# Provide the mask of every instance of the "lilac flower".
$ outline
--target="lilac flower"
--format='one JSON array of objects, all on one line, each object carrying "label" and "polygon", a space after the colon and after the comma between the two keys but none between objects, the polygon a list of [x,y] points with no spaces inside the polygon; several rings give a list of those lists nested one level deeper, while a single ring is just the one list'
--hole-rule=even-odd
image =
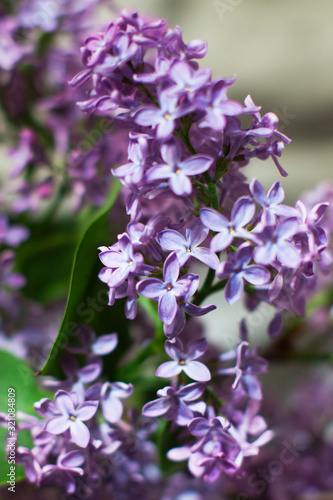
[{"label": "lilac flower", "polygon": [[23,226],[16,225],[10,227],[8,219],[5,215],[0,215],[0,245],[5,244],[12,247],[17,247],[21,243],[27,239],[29,235],[28,229]]},{"label": "lilac flower", "polygon": [[170,188],[176,195],[181,196],[191,195],[192,191],[192,184],[189,178],[189,176],[197,175],[207,171],[213,163],[213,158],[207,155],[192,155],[181,161],[181,149],[178,141],[171,141],[161,146],[161,155],[165,163],[156,165],[149,169],[145,177],[146,181],[151,182],[157,180],[169,179],[169,184]]},{"label": "lilac flower", "polygon": [[158,302],[158,309],[161,320],[168,325],[170,325],[176,316],[177,310],[177,298],[185,294],[189,289],[191,282],[187,274],[178,280],[180,268],[179,262],[175,253],[173,251],[165,261],[163,269],[163,281],[156,278],[150,278],[140,281],[137,285],[137,291],[142,295]]},{"label": "lilac flower", "polygon": [[171,338],[175,337],[181,333],[185,326],[186,322],[186,318],[185,313],[192,317],[198,317],[206,314],[217,308],[215,305],[210,305],[203,307],[196,306],[196,305],[189,302],[190,298],[194,295],[198,288],[199,284],[199,277],[196,275],[192,275],[191,284],[188,291],[184,295],[177,298],[177,312],[173,322],[168,325],[164,324],[163,327],[164,332],[167,337]]},{"label": "lilac flower", "polygon": [[123,32],[119,32],[114,39],[112,45],[112,53],[108,52],[103,52],[97,63],[93,63],[94,68],[94,72],[103,75],[107,76],[111,76],[114,71],[128,61],[132,59],[137,52],[139,48],[135,43],[131,43],[129,35]]},{"label": "lilac flower", "polygon": [[103,282],[107,283],[109,287],[119,287],[127,278],[130,274],[136,272],[143,262],[143,258],[141,254],[137,253],[134,254],[133,248],[129,236],[125,233],[118,236],[119,240],[117,244],[107,249],[104,247],[99,248],[102,250],[99,256],[100,260],[106,267],[101,270],[99,277]]},{"label": "lilac flower", "polygon": [[158,235],[159,242],[164,249],[172,251],[174,250],[181,266],[184,266],[191,257],[197,258],[197,259],[213,269],[217,268],[219,262],[216,254],[207,248],[198,246],[206,239],[209,231],[205,228],[199,219],[194,219],[188,226],[186,229],[186,237],[182,236],[179,232],[172,230],[165,230]]},{"label": "lilac flower", "polygon": [[194,418],[188,425],[188,429],[192,435],[200,439],[192,448],[192,452],[201,451],[202,449],[208,442],[213,441],[220,444],[222,450],[225,445],[235,446],[237,444],[234,439],[228,433],[230,426],[230,422],[226,419],[224,417],[212,415],[209,419],[201,417]]},{"label": "lilac flower", "polygon": [[188,108],[184,108],[178,104],[178,97],[169,96],[167,92],[165,91],[159,93],[159,102],[160,108],[153,106],[146,106],[138,110],[134,116],[134,120],[138,125],[146,127],[151,127],[156,130],[156,137],[158,140],[165,141],[170,137],[176,125],[176,120],[188,113],[192,111]]},{"label": "lilac flower", "polygon": [[95,333],[92,328],[88,325],[83,324],[78,326],[78,332],[77,330],[78,339],[81,344],[80,346],[74,345],[68,345],[66,350],[74,354],[88,354],[92,353],[97,356],[101,356],[106,355],[114,351],[117,346],[118,342],[118,334],[116,333],[98,336],[97,339]]},{"label": "lilac flower", "polygon": [[45,465],[42,469],[42,475],[40,483],[42,485],[52,484],[57,483],[64,487],[67,493],[72,494],[76,491],[76,484],[75,479],[80,476],[83,476],[84,471],[80,466],[84,464],[85,459],[82,453],[77,450],[73,450],[58,456],[56,465],[51,464],[49,465]]},{"label": "lilac flower", "polygon": [[98,405],[98,401],[87,401],[81,404],[75,409],[74,402],[70,394],[69,394],[61,390],[55,394],[55,405],[61,415],[53,417],[46,422],[45,429],[48,432],[52,434],[61,434],[69,429],[71,437],[74,443],[81,447],[86,448],[90,439],[90,433],[88,427],[83,422],[91,419],[96,413]]},{"label": "lilac flower", "polygon": [[287,268],[296,268],[300,263],[300,257],[295,246],[290,241],[297,231],[299,225],[296,218],[289,218],[280,222],[279,222],[275,229],[273,226],[265,226],[262,232],[257,235],[259,237],[263,244],[255,249],[254,254],[254,258],[255,262],[265,265],[269,264],[273,264],[276,258]]},{"label": "lilac flower", "polygon": [[217,275],[220,280],[228,279],[225,289],[225,296],[228,303],[232,305],[240,299],[244,291],[244,280],[255,286],[260,286],[266,284],[270,279],[270,273],[267,269],[260,265],[249,265],[252,259],[253,249],[250,244],[244,243],[238,249],[236,253],[228,253],[229,260],[221,263],[217,270]]},{"label": "lilac flower", "polygon": [[186,95],[192,100],[197,91],[208,84],[211,78],[211,69],[206,68],[196,71],[185,61],[175,61],[171,66],[169,73],[172,81],[175,82],[167,90],[169,94],[179,97]]},{"label": "lilac flower", "polygon": [[143,407],[142,412],[144,416],[151,417],[163,416],[165,419],[175,421],[178,425],[183,426],[187,425],[194,416],[193,411],[198,411],[203,414],[205,407],[205,403],[191,403],[200,397],[205,388],[205,383],[200,382],[198,383],[192,383],[182,387],[178,391],[173,387],[168,386],[156,392],[160,399],[149,402]]},{"label": "lilac flower", "polygon": [[148,146],[147,136],[145,134],[141,134],[135,138],[137,139],[131,141],[128,150],[128,157],[131,162],[117,168],[116,170],[112,169],[113,175],[119,178],[126,176],[130,176],[130,183],[138,183],[142,180],[146,163]]},{"label": "lilac flower", "polygon": [[223,375],[235,375],[235,379],[232,386],[234,390],[237,388],[240,382],[250,398],[258,400],[262,399],[262,394],[260,384],[256,376],[257,374],[265,372],[267,368],[267,361],[258,356],[255,350],[250,351],[248,348],[248,342],[243,341],[237,346],[236,350],[232,350],[220,355],[219,359],[222,361],[229,361],[236,358],[236,365],[233,367],[221,369],[216,373]]},{"label": "lilac flower", "polygon": [[33,451],[26,447],[20,446],[16,449],[17,456],[17,463],[24,465],[25,469],[25,474],[29,482],[39,484],[40,479],[42,475],[42,468],[36,457],[33,452]]},{"label": "lilac flower", "polygon": [[226,249],[232,242],[235,237],[246,239],[255,239],[255,237],[248,231],[243,228],[253,219],[255,208],[255,203],[248,197],[241,197],[236,202],[232,208],[230,222],[225,217],[214,210],[209,208],[204,208],[200,210],[200,218],[203,224],[210,229],[219,233],[213,237],[210,247],[214,252]]},{"label": "lilac flower", "polygon": [[327,245],[327,236],[323,228],[318,225],[324,216],[326,210],[329,204],[327,203],[318,203],[312,207],[308,213],[304,204],[299,200],[295,205],[299,215],[300,215],[301,224],[299,228],[299,232],[304,231],[307,237],[309,248],[311,254],[316,255],[322,251]]},{"label": "lilac flower", "polygon": [[267,193],[266,196],[263,186],[255,179],[253,179],[250,185],[250,190],[256,202],[263,207],[262,216],[263,223],[270,225],[274,225],[276,221],[276,216],[292,217],[296,215],[295,209],[286,205],[281,205],[285,195],[284,191],[279,182],[274,183]]},{"label": "lilac flower", "polygon": [[216,452],[210,457],[205,457],[197,464],[205,469],[203,478],[207,481],[213,482],[217,480],[221,473],[224,472],[228,474],[232,474],[236,472],[237,468],[235,464],[229,460],[223,452]]},{"label": "lilac flower", "polygon": [[[240,422],[238,426],[231,425],[228,431],[230,434],[237,442],[240,447],[239,453],[235,460],[235,464],[239,468],[242,464],[244,457],[258,455],[260,447],[271,441],[274,436],[273,431],[267,429],[267,425],[263,418],[257,414],[259,403],[257,400],[250,400],[246,408],[245,412],[240,414]],[[249,435],[256,436],[256,440],[249,439]]]},{"label": "lilac flower", "polygon": [[199,109],[203,110],[205,114],[204,118],[200,122],[199,126],[203,128],[208,127],[216,131],[222,131],[227,126],[227,120],[226,116],[235,116],[241,114],[243,110],[243,106],[239,103],[235,101],[228,100],[226,94],[227,87],[234,83],[234,79],[226,80],[220,79],[213,83],[203,92],[195,96],[195,103]]},{"label": "lilac flower", "polygon": [[122,382],[105,382],[104,384],[98,383],[91,387],[86,392],[86,396],[89,398],[101,400],[102,411],[106,420],[111,423],[115,423],[120,420],[123,412],[123,405],[120,399],[128,398],[132,393],[134,389],[133,385]]},{"label": "lilac flower", "polygon": [[187,376],[196,381],[205,382],[211,379],[210,373],[207,367],[202,363],[195,360],[204,354],[207,348],[207,343],[206,339],[194,340],[190,341],[184,350],[182,342],[177,338],[172,341],[167,340],[165,343],[165,349],[167,353],[174,361],[168,361],[159,366],[156,372],[156,376],[164,378],[171,378],[177,376],[183,371]]}]

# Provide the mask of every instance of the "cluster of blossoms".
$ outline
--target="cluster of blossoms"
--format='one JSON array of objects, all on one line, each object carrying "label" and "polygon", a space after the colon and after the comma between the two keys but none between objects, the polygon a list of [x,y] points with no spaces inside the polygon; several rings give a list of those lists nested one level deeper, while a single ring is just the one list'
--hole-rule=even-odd
[{"label": "cluster of blossoms", "polygon": [[[15,144],[9,151],[10,173],[7,190],[15,194],[12,209],[14,213],[35,212],[42,206],[49,204],[54,211],[65,198],[70,198],[72,210],[78,211],[84,204],[103,205],[111,179],[109,162],[117,164],[123,157],[122,151],[126,146],[126,140],[120,130],[112,134],[112,123],[107,120],[86,120],[75,104],[78,95],[66,83],[81,65],[77,49],[91,28],[90,24],[103,0],[87,0],[80,2],[73,0],[55,0],[44,2],[40,0],[22,0],[17,2],[7,2],[0,10],[0,20],[2,39],[0,50],[0,86],[3,99],[3,116],[5,125],[9,127],[11,132],[6,147],[14,140]],[[114,147],[124,141],[124,148]],[[82,98],[86,91],[82,88]]]},{"label": "cluster of blossoms", "polygon": [[[243,298],[250,312],[263,303],[270,304],[274,316],[267,329],[271,338],[282,332],[284,311],[303,317],[307,302],[324,282],[319,271],[329,272],[332,259],[329,245],[331,232],[325,196],[297,202],[295,206],[285,206],[282,185],[276,181],[267,192],[256,178],[249,182],[243,172],[252,158],[272,160],[282,176],[287,176],[278,159],[290,139],[278,131],[278,117],[273,113],[262,114],[249,95],[242,104],[226,97],[234,78],[212,79],[210,69],[200,68],[196,60],[204,57],[208,46],[198,39],[185,45],[180,28],[169,29],[163,20],[152,22],[125,10],[105,31],[90,35],[80,49],[85,69],[71,79],[69,88],[63,84],[77,70],[77,53],[48,55],[47,71],[55,57],[63,57],[59,95],[39,102],[48,117],[48,123],[54,137],[53,155],[64,158],[79,135],[75,125],[84,111],[92,128],[99,118],[111,126],[88,152],[72,150],[60,189],[61,200],[68,191],[79,196],[78,208],[87,194],[95,204],[103,203],[112,173],[120,182],[129,222],[115,242],[101,241],[99,259],[103,265],[98,278],[108,286],[108,305],[113,307],[118,299],[125,299],[125,317],[133,321],[140,312],[138,305],[145,304],[157,313],[164,334],[152,341],[147,333],[145,341],[155,345],[144,359],[149,359],[154,381],[138,398],[139,404],[122,401],[137,393],[131,381],[106,381],[101,358],[115,350],[118,340],[116,333],[95,338],[93,331],[85,325],[77,326],[78,345],[69,345],[60,358],[65,380],[47,380],[43,384],[55,392],[54,401],[46,397],[34,405],[40,418],[20,414],[19,429],[29,430],[34,442],[33,448],[18,447],[18,461],[25,465],[27,479],[36,485],[59,484],[76,499],[83,489],[86,496],[111,495],[121,498],[184,499],[196,490],[196,499],[205,499],[210,492],[225,492],[223,481],[239,481],[251,460],[274,436],[261,413],[262,388],[258,376],[267,371],[267,362],[251,347],[245,320],[241,324],[238,346],[221,354],[204,337],[195,319],[217,309],[213,304],[201,305],[210,295],[223,290],[229,306]],[[11,154],[14,176],[24,174],[30,179],[35,167],[51,163],[38,142],[37,130],[24,127],[19,146]],[[155,444],[166,429],[169,433],[166,455],[170,462],[187,462],[192,479],[182,473],[165,484],[163,466],[157,467],[159,449]],[[48,33],[71,29],[77,42],[83,24],[71,24],[69,16],[77,2],[58,2],[59,10],[43,29]],[[9,228],[3,219],[3,241],[10,246],[26,237],[23,228]],[[24,49],[1,67],[9,73],[30,54],[26,45]],[[33,209],[31,192],[12,207],[18,212]],[[96,2],[90,1],[75,13],[83,22]],[[37,186],[46,194],[54,178]],[[202,284],[197,269],[199,265],[208,271]],[[244,114],[250,126],[244,127]],[[126,161],[123,150],[129,148]]]}]

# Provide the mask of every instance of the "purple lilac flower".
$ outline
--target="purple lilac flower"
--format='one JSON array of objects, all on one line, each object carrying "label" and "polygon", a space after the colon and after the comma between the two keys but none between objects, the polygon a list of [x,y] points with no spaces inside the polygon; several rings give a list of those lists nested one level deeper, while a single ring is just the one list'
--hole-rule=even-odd
[{"label": "purple lilac flower", "polygon": [[250,351],[248,348],[248,342],[243,341],[237,346],[236,350],[232,350],[220,355],[219,359],[222,361],[229,361],[235,359],[237,364],[234,367],[219,369],[217,373],[221,375],[235,375],[235,379],[232,386],[234,390],[237,388],[240,382],[245,391],[251,399],[259,400],[262,398],[262,394],[260,384],[256,376],[257,374],[264,373],[267,369],[267,361],[258,356],[255,350]]},{"label": "purple lilac flower", "polygon": [[274,183],[267,193],[266,195],[263,187],[257,179],[253,179],[250,185],[250,190],[256,202],[262,206],[262,220],[264,224],[273,225],[276,223],[276,216],[292,217],[296,215],[295,209],[286,205],[281,204],[285,196],[284,191],[279,182]]},{"label": "purple lilac flower", "polygon": [[200,218],[203,224],[210,229],[219,233],[213,237],[210,247],[215,252],[226,249],[232,242],[235,237],[246,239],[254,239],[254,236],[244,228],[253,218],[255,210],[255,205],[252,199],[248,197],[241,197],[236,202],[232,208],[230,222],[225,217],[214,210],[209,208],[204,208],[200,210]]},{"label": "purple lilac flower", "polygon": [[19,245],[28,238],[29,234],[28,229],[23,226],[16,225],[10,227],[8,219],[5,215],[0,215],[0,245],[3,244],[13,247],[17,247]]},{"label": "purple lilac flower", "polygon": [[186,229],[186,235],[185,237],[177,231],[167,229],[159,234],[158,237],[159,242],[164,249],[172,251],[174,250],[181,266],[185,265],[191,257],[197,258],[197,259],[213,269],[217,268],[219,262],[216,254],[206,247],[200,247],[200,244],[205,240],[208,235],[208,229],[204,227],[200,220],[201,219],[194,219],[188,226]]},{"label": "purple lilac flower", "polygon": [[298,230],[299,224],[296,218],[289,218],[278,223],[277,227],[269,226],[265,226],[262,232],[257,234],[262,243],[262,246],[257,246],[254,252],[254,260],[259,264],[267,265],[269,264],[273,264],[276,258],[280,261],[282,265],[288,268],[295,268],[299,266],[300,262],[300,256],[295,246],[291,242],[292,238]]},{"label": "purple lilac flower", "polygon": [[98,383],[91,387],[86,392],[86,397],[101,400],[102,411],[106,420],[111,423],[115,423],[120,420],[123,412],[123,405],[120,399],[128,398],[133,392],[134,388],[132,384],[127,384],[123,382],[105,382],[104,384]]},{"label": "purple lilac flower", "polygon": [[48,432],[52,434],[61,434],[69,429],[72,440],[79,446],[85,448],[87,447],[90,439],[90,433],[88,428],[84,422],[91,419],[96,413],[98,405],[98,401],[86,401],[75,408],[74,402],[70,394],[60,390],[55,394],[55,405],[61,415],[53,417],[46,422],[45,429]]},{"label": "purple lilac flower", "polygon": [[51,464],[45,465],[42,469],[42,475],[40,485],[44,485],[57,483],[65,489],[67,493],[72,494],[76,491],[76,484],[75,479],[80,476],[83,476],[84,472],[83,468],[81,466],[85,461],[84,455],[78,450],[73,450],[58,456],[56,465]]},{"label": "purple lilac flower", "polygon": [[205,91],[198,94],[195,98],[195,103],[199,109],[200,109],[205,113],[204,118],[200,121],[199,126],[203,128],[208,127],[216,131],[222,131],[227,126],[227,116],[235,116],[241,114],[243,111],[243,107],[239,102],[228,100],[226,94],[227,89],[234,81],[234,79],[226,80],[220,79],[210,85]]},{"label": "purple lilac flower", "polygon": [[176,316],[177,310],[177,299],[187,292],[191,284],[191,277],[195,275],[186,275],[178,280],[180,268],[179,262],[175,253],[173,251],[165,261],[163,269],[163,281],[156,278],[150,278],[140,281],[137,285],[137,291],[142,295],[158,302],[158,309],[161,320],[168,325],[170,325]]},{"label": "purple lilac flower", "polygon": [[167,90],[168,93],[177,97],[181,97],[185,95],[191,100],[197,91],[205,86],[210,82],[211,76],[211,70],[208,68],[204,68],[200,70],[196,71],[185,61],[175,61],[171,66],[169,73],[171,79],[174,83]]},{"label": "purple lilac flower", "polygon": [[207,171],[213,163],[213,158],[207,155],[195,155],[187,157],[185,160],[181,160],[181,148],[179,142],[174,140],[162,145],[161,150],[161,154],[162,158],[165,162],[165,164],[159,164],[154,166],[147,171],[145,178],[147,182],[158,180],[168,179],[170,188],[177,196],[186,196],[192,194],[192,184],[189,178],[189,176],[197,175]]},{"label": "purple lilac flower", "polygon": [[115,245],[106,250],[104,246],[100,248],[102,250],[99,256],[100,260],[106,267],[100,271],[99,277],[103,282],[107,283],[110,288],[119,287],[127,278],[130,274],[136,272],[143,262],[143,258],[141,254],[137,253],[134,253],[132,244],[128,235],[125,233],[118,236],[119,242]]},{"label": "purple lilac flower", "polygon": [[196,359],[203,355],[208,347],[206,339],[194,340],[190,341],[184,350],[182,342],[177,338],[172,341],[167,340],[165,343],[165,349],[167,353],[174,361],[168,361],[159,366],[156,372],[156,376],[164,378],[171,378],[177,376],[183,371],[187,376],[196,381],[205,382],[211,379],[211,375],[207,367]]},{"label": "purple lilac flower", "polygon": [[205,388],[206,384],[202,382],[197,383],[192,383],[182,387],[177,391],[174,387],[168,386],[157,391],[159,398],[144,405],[142,412],[144,416],[151,417],[163,416],[166,420],[172,420],[180,426],[184,426],[188,424],[190,420],[194,417],[193,411],[197,411],[202,414],[205,410],[205,402],[192,403],[201,396]]},{"label": "purple lilac flower", "polygon": [[[140,134],[135,136],[135,141],[133,138],[129,144],[128,153],[128,158],[130,162],[126,164],[115,169],[111,170],[113,175],[119,178],[130,176],[130,183],[138,183],[143,179],[144,173],[148,151],[148,136],[144,134]],[[130,136],[131,139],[131,133]]]},{"label": "purple lilac flower", "polygon": [[[244,457],[258,455],[260,447],[271,441],[274,436],[274,432],[267,429],[267,425],[262,416],[257,414],[259,403],[257,400],[250,400],[244,413],[239,412],[239,424],[235,426],[231,424],[229,430],[230,435],[235,439],[240,447],[240,451],[235,460],[235,465],[239,468],[242,464]],[[249,436],[255,436],[255,439],[249,438]]]},{"label": "purple lilac flower", "polygon": [[160,107],[152,106],[146,106],[138,110],[134,116],[134,120],[138,125],[146,127],[151,127],[155,130],[156,128],[156,137],[158,140],[165,141],[171,136],[175,128],[177,119],[192,111],[189,107],[184,108],[179,105],[177,97],[170,96],[165,90],[159,93],[158,99]]},{"label": "purple lilac flower", "polygon": [[212,304],[204,307],[200,307],[193,304],[189,302],[190,298],[194,295],[198,288],[199,284],[199,277],[195,275],[192,275],[191,283],[188,291],[184,295],[177,298],[177,311],[174,319],[170,325],[163,324],[164,333],[167,337],[171,338],[175,337],[181,333],[184,328],[186,324],[186,318],[185,313],[192,317],[198,317],[206,314],[216,309],[216,306]]},{"label": "purple lilac flower", "polygon": [[221,263],[217,270],[217,275],[220,280],[228,279],[225,289],[225,296],[228,303],[232,305],[240,299],[244,291],[244,280],[255,286],[260,286],[269,282],[270,278],[270,272],[264,267],[260,265],[249,265],[252,259],[253,249],[250,244],[244,243],[238,249],[236,253],[228,253],[229,260]]},{"label": "purple lilac flower", "polygon": [[308,212],[305,206],[302,201],[298,200],[295,206],[298,212],[301,223],[298,231],[304,231],[307,237],[309,248],[312,255],[316,255],[322,251],[327,245],[327,236],[323,228],[318,225],[323,218],[329,203],[318,203],[312,207]]},{"label": "purple lilac flower", "polygon": [[191,448],[192,452],[201,451],[208,442],[213,441],[221,445],[220,452],[225,445],[235,446],[236,442],[228,433],[230,426],[230,422],[226,419],[224,417],[212,415],[211,418],[196,417],[188,425],[189,432],[200,440]]},{"label": "purple lilac flower", "polygon": [[89,354],[91,353],[97,356],[103,356],[108,354],[114,351],[117,346],[118,342],[118,334],[116,333],[98,336],[97,339],[95,333],[89,325],[82,324],[78,326],[77,336],[81,345],[68,345],[66,349],[69,352],[75,354]]}]

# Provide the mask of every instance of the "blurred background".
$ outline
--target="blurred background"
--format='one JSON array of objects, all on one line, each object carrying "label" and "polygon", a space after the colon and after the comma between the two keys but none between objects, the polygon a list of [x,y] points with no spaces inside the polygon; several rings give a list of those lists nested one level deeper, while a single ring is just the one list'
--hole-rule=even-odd
[{"label": "blurred background", "polygon": [[[276,2],[264,0],[142,0],[122,0],[117,3],[123,7],[135,9],[154,17],[166,18],[171,26],[179,25],[183,31],[184,42],[199,38],[208,40],[209,52],[201,64],[212,67],[214,76],[237,76],[236,84],[229,91],[229,97],[242,101],[250,93],[256,105],[262,105],[262,114],[272,111],[280,117],[280,130],[292,139],[292,143],[282,153],[281,163],[290,176],[282,179],[272,161],[252,160],[246,171],[249,178],[256,177],[267,189],[278,179],[285,189],[287,202],[293,205],[301,193],[326,180],[333,180],[333,0],[322,0],[315,2],[308,0],[280,0]],[[226,349],[238,341],[238,333],[235,329],[236,319],[242,318],[245,313],[242,305],[238,303],[231,307],[226,304],[222,293],[220,300],[224,303],[218,310],[204,317],[207,328],[213,338]],[[262,337],[261,341],[266,338],[266,326],[271,318],[271,308],[267,307],[248,316],[249,326],[252,334]]]}]

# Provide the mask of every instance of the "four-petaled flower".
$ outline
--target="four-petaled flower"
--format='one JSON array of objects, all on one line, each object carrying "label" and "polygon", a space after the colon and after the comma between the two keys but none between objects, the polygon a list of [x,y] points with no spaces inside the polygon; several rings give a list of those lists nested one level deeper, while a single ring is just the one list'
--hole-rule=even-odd
[{"label": "four-petaled flower", "polygon": [[207,171],[211,166],[213,162],[213,158],[211,156],[200,154],[189,156],[183,160],[181,158],[182,154],[179,142],[173,140],[162,145],[161,150],[161,155],[165,163],[156,165],[150,168],[147,172],[145,178],[146,182],[168,179],[170,188],[177,196],[186,196],[192,194],[192,184],[189,176],[197,175]]},{"label": "four-petaled flower", "polygon": [[75,408],[74,402],[70,394],[64,391],[60,390],[55,394],[55,405],[60,414],[61,415],[53,417],[46,422],[45,429],[48,432],[52,434],[61,434],[69,429],[72,440],[79,446],[84,448],[88,445],[90,438],[90,432],[84,421],[90,420],[96,413],[98,405],[98,401],[86,401]]},{"label": "four-petaled flower", "polygon": [[266,284],[270,279],[270,272],[264,267],[260,265],[249,265],[252,259],[253,249],[251,245],[247,243],[243,243],[239,248],[236,253],[229,253],[229,260],[221,263],[217,270],[217,275],[221,280],[228,279],[225,289],[225,296],[228,303],[232,305],[240,299],[244,290],[244,280],[255,286],[260,286]]},{"label": "four-petaled flower", "polygon": [[206,238],[208,234],[208,229],[204,227],[200,220],[201,219],[195,219],[190,223],[186,229],[186,235],[185,237],[178,232],[177,231],[168,229],[163,231],[158,235],[158,239],[162,247],[167,250],[175,251],[181,266],[184,266],[192,256],[202,262],[211,268],[216,269],[219,263],[218,259],[215,253],[208,248],[199,246]]},{"label": "four-petaled flower", "polygon": [[202,363],[195,360],[204,354],[207,348],[207,343],[206,339],[193,340],[188,343],[185,350],[182,343],[179,339],[175,339],[172,341],[167,340],[165,343],[165,349],[167,353],[174,361],[168,361],[159,366],[156,372],[156,376],[164,378],[171,378],[179,375],[182,371],[192,379],[201,382],[205,382],[211,379],[211,374],[207,367]]},{"label": "four-petaled flower", "polygon": [[145,404],[142,410],[142,414],[145,416],[155,418],[153,417],[162,416],[168,420],[172,420],[177,424],[181,426],[187,425],[194,417],[193,410],[203,414],[206,407],[205,403],[201,401],[196,403],[192,403],[201,396],[205,388],[206,384],[201,382],[195,382],[182,387],[177,391],[174,387],[168,386],[156,391],[159,398]]},{"label": "four-petaled flower", "polygon": [[186,293],[190,287],[192,275],[185,275],[180,279],[178,279],[180,268],[179,262],[176,255],[173,251],[165,261],[163,269],[163,280],[156,278],[150,278],[140,281],[137,285],[137,291],[142,295],[158,302],[158,310],[161,320],[168,325],[171,324],[175,317],[177,312],[177,298],[180,297]]},{"label": "four-petaled flower", "polygon": [[246,239],[256,240],[255,236],[245,229],[244,228],[253,218],[255,211],[255,205],[252,199],[248,197],[240,197],[235,203],[232,209],[230,221],[225,217],[214,210],[209,208],[204,208],[200,210],[200,218],[203,224],[210,229],[219,233],[213,237],[210,247],[214,252],[221,251],[227,248],[232,242],[235,237]]}]

